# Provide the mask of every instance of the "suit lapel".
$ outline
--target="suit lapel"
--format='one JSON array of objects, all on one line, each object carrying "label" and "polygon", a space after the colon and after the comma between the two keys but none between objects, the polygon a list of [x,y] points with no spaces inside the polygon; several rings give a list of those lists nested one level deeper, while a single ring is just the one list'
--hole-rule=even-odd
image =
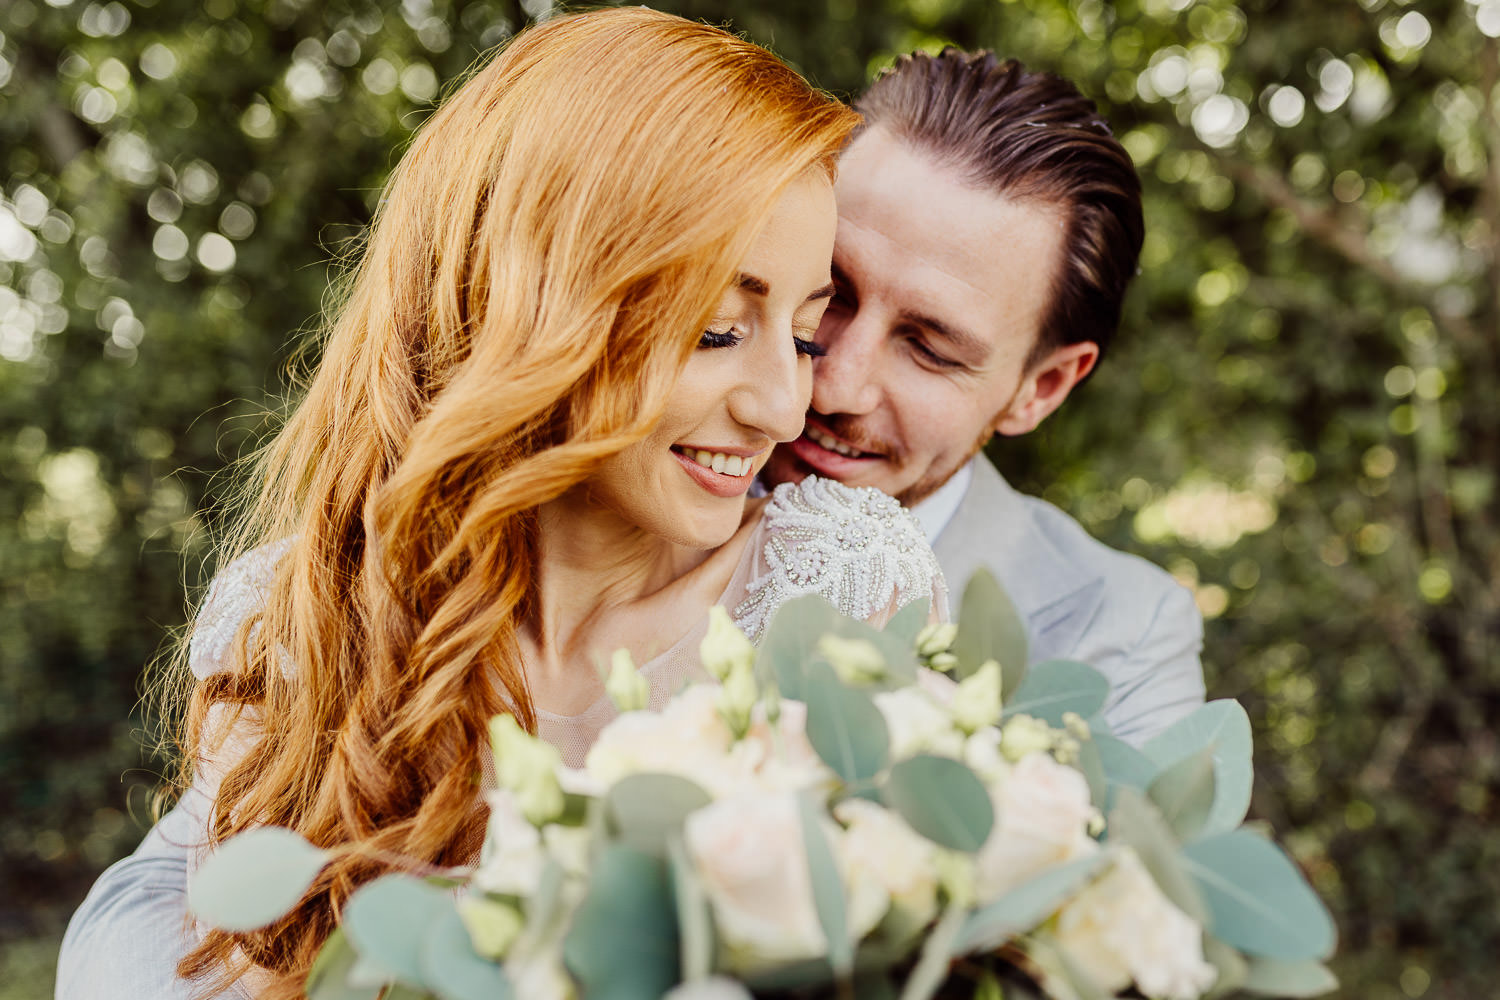
[{"label": "suit lapel", "polygon": [[956,604],[970,575],[980,567],[990,568],[1007,592],[1027,624],[1031,661],[1070,656],[1097,612],[1104,594],[1104,579],[1089,566],[1074,559],[1054,544],[1029,504],[1003,478],[988,460],[976,458],[974,477],[956,513],[938,537],[934,546]]}]

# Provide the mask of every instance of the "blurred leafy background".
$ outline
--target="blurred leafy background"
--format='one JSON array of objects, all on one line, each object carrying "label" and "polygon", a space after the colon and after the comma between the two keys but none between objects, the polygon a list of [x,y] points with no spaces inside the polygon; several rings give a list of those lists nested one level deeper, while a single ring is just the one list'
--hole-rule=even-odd
[{"label": "blurred leafy background", "polygon": [[[1096,378],[1036,435],[998,446],[993,456],[1014,481],[1066,508],[1103,539],[1156,560],[1193,588],[1208,620],[1206,667],[1211,695],[1241,698],[1257,725],[1256,812],[1282,835],[1340,919],[1342,996],[1384,1000],[1494,996],[1492,946],[1500,937],[1500,835],[1496,833],[1500,612],[1495,480],[1500,464],[1500,55],[1500,0],[705,0],[656,5],[734,28],[771,47],[827,89],[851,95],[898,52],[950,43],[990,48],[1070,77],[1101,103],[1145,179],[1149,235],[1119,344]],[[402,144],[465,67],[549,5],[495,0],[108,0],[5,0],[0,7],[0,804],[0,999],[49,997],[60,930],[95,875],[142,836],[148,793],[165,764],[141,749],[152,723],[138,703],[142,669],[185,615],[184,595],[199,587],[221,471],[260,431],[300,333],[315,323],[334,261],[359,231]]]}]

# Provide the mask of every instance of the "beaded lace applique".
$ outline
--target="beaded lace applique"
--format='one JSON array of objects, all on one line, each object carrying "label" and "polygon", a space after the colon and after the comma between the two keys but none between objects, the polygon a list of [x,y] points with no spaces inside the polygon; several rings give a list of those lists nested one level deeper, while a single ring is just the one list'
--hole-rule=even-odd
[{"label": "beaded lace applique", "polygon": [[947,619],[946,592],[939,565],[915,517],[891,497],[871,487],[853,488],[833,480],[810,476],[799,483],[784,483],[775,489],[764,513],[768,537],[762,550],[766,569],[748,585],[748,596],[734,609],[732,617],[753,642],[759,642],[773,612],[788,600],[819,593],[846,616],[864,621],[884,610],[892,611],[923,598],[932,598],[941,617]]},{"label": "beaded lace applique", "polygon": [[[292,539],[288,538],[257,548],[235,560],[213,579],[189,642],[189,667],[195,677],[202,679],[229,668],[231,644],[244,620],[264,610],[265,596],[274,581],[277,564],[291,547]],[[284,661],[283,668],[290,674],[295,672],[295,667]]]}]

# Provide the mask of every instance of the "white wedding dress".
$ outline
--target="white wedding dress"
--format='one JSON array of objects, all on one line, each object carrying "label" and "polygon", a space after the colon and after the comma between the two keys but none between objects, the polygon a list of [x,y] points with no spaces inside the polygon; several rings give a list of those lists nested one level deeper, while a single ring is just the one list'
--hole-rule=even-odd
[{"label": "white wedding dress", "polygon": [[[773,490],[720,602],[752,641],[759,641],[776,608],[797,597],[818,593],[847,616],[881,625],[900,608],[926,598],[931,601],[931,621],[948,619],[947,592],[939,566],[916,519],[892,498],[874,489],[847,487],[835,481],[811,478]],[[255,737],[254,712],[245,711],[210,761],[201,761],[193,785],[134,853],[103,874],[71,923],[59,967],[58,996],[76,1000],[121,1000],[144,996],[184,1000],[197,995],[192,983],[177,979],[170,971],[198,938],[187,914],[186,882],[201,861],[209,806],[225,769]],[[233,642],[246,618],[257,613],[288,542],[261,547],[227,567],[212,583],[190,642],[189,666],[200,680],[229,667]],[[702,675],[697,652],[708,625],[706,613],[699,625],[638,668],[651,684],[650,707],[659,710],[686,681]],[[564,716],[539,710],[539,734],[559,748],[565,763],[576,767],[616,710],[606,695],[578,715]],[[254,990],[254,973],[218,997],[249,998]],[[204,727],[214,727],[212,711]]]}]

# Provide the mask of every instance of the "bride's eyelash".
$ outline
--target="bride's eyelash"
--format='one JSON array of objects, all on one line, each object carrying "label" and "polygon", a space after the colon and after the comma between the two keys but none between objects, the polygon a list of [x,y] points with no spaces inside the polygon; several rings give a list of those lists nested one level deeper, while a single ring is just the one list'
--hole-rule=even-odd
[{"label": "bride's eyelash", "polygon": [[733,347],[742,341],[743,337],[732,329],[725,331],[704,330],[699,343],[699,348],[718,348]]},{"label": "bride's eyelash", "polygon": [[[700,349],[712,349],[734,347],[745,338],[732,329],[725,331],[704,330],[699,343]],[[795,349],[798,355],[813,358],[825,356],[828,350],[810,338],[805,338],[793,335]]]},{"label": "bride's eyelash", "polygon": [[813,358],[821,357],[827,355],[827,348],[819,344],[811,338],[794,337],[794,344],[798,355]]}]

